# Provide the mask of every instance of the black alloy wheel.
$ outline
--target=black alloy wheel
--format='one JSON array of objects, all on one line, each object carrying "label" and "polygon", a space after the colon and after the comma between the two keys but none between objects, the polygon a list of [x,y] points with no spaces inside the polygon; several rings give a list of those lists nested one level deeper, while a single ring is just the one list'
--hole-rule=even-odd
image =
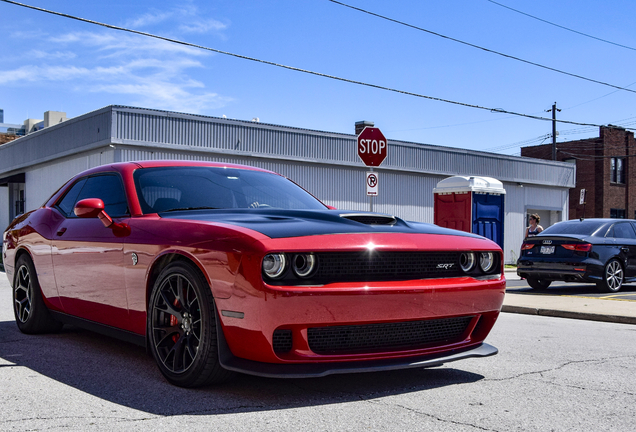
[{"label": "black alloy wheel", "polygon": [[546,290],[550,285],[552,281],[551,280],[543,279],[532,277],[528,277],[527,280],[528,285],[533,289],[538,290]]},{"label": "black alloy wheel", "polygon": [[603,277],[602,281],[598,282],[597,285],[598,289],[603,292],[618,292],[621,288],[624,281],[624,273],[623,268],[619,260],[615,259],[611,259],[606,265],[604,269]]},{"label": "black alloy wheel", "polygon": [[20,256],[16,263],[16,271],[14,276],[13,293],[14,314],[17,325],[21,332],[28,334],[35,334],[61,331],[63,324],[54,320],[51,316],[43,300],[39,283],[33,262],[29,256],[25,254]]},{"label": "black alloy wheel", "polygon": [[161,372],[168,381],[175,385],[185,387],[195,387],[223,381],[229,378],[233,373],[222,368],[219,363],[216,327],[215,307],[210,288],[198,270],[187,262],[176,262],[166,267],[160,274],[154,286],[150,299],[148,315],[148,340],[150,349]]}]

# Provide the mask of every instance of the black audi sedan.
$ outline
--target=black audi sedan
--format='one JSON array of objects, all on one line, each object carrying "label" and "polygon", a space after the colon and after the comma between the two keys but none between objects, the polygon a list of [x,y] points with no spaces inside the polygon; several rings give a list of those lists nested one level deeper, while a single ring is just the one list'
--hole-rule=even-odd
[{"label": "black audi sedan", "polygon": [[520,257],[517,262],[517,274],[526,280],[533,289],[541,290],[548,288],[552,281],[579,282],[595,283],[602,292],[618,292],[624,283],[636,281],[636,220],[616,219],[579,219],[560,222],[549,227],[536,236],[525,239],[521,249]]}]

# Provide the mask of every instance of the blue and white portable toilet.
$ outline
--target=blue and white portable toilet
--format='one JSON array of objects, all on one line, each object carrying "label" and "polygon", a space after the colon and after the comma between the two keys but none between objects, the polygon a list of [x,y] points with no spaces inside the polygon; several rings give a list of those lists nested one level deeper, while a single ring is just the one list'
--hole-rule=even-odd
[{"label": "blue and white portable toilet", "polygon": [[492,240],[503,248],[504,232],[504,204],[505,190],[501,181],[489,177],[465,176],[453,176],[440,181],[434,189],[434,223],[439,226],[457,229],[481,235]]}]

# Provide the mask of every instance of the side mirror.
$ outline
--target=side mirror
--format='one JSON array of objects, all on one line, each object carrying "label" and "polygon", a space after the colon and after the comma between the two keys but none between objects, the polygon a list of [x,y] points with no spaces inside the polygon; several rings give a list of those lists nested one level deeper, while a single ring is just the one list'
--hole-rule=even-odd
[{"label": "side mirror", "polygon": [[130,231],[129,225],[114,222],[110,216],[104,211],[104,204],[102,200],[97,198],[87,198],[77,202],[74,208],[75,215],[81,218],[99,218],[106,228],[111,228],[117,237],[129,235]]},{"label": "side mirror", "polygon": [[100,213],[104,212],[104,204],[101,199],[93,198],[89,198],[87,199],[83,199],[76,203],[74,210],[75,215],[81,218],[93,218],[98,217]]}]

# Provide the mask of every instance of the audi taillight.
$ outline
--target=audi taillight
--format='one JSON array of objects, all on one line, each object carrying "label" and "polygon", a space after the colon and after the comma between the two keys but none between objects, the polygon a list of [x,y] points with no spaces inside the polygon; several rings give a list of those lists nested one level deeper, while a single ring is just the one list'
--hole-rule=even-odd
[{"label": "audi taillight", "polygon": [[589,252],[592,248],[592,244],[586,243],[582,244],[562,244],[561,246],[566,249],[569,250],[585,252]]}]

